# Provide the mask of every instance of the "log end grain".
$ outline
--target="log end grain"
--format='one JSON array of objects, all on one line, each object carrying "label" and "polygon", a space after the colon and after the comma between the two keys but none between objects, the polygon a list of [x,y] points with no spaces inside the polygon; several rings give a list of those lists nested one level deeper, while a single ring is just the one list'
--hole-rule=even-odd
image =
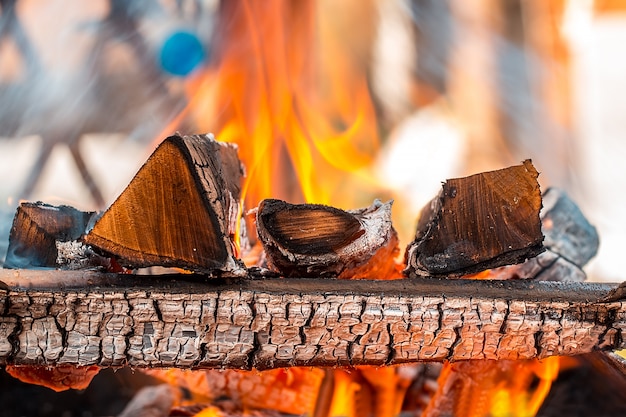
[{"label": "log end grain", "polygon": [[414,276],[464,275],[504,265],[518,263],[543,252],[540,212],[542,201],[539,185],[537,181],[538,173],[529,159],[520,165],[446,181],[439,195],[422,212],[418,223],[415,240],[407,247],[407,275]]},{"label": "log end grain", "polygon": [[310,204],[291,204],[277,200],[263,200],[259,206],[257,212],[257,228],[259,240],[263,246],[269,268],[285,276],[298,277],[330,276],[342,278],[363,278],[375,276],[382,279],[397,275],[395,259],[399,251],[397,234],[391,224],[391,201],[384,204],[377,200],[369,207],[357,210],[345,211],[324,205]]},{"label": "log end grain", "polygon": [[239,205],[243,169],[237,157],[236,147],[214,141],[211,136],[181,136],[175,135],[164,140],[138,172],[129,185],[84,238],[85,242],[119,258],[121,265],[132,267],[142,267],[156,265],[182,267],[198,272],[240,275],[244,271],[243,264],[235,257],[237,216],[241,211]]},{"label": "log end grain", "polygon": [[55,267],[57,259],[57,242],[65,242],[78,239],[84,233],[88,223],[94,212],[83,212],[68,206],[55,206],[39,202],[27,202],[20,204],[15,214],[10,234],[6,260],[3,267],[12,269],[23,268]]}]

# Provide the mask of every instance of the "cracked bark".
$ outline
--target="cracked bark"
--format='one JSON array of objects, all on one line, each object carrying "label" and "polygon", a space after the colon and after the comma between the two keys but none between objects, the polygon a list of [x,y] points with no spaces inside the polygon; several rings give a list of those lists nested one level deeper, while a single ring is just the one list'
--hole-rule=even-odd
[{"label": "cracked bark", "polygon": [[622,332],[626,325],[626,301],[609,296],[617,284],[480,281],[429,279],[386,281],[350,281],[319,279],[215,280],[202,281],[200,276],[133,277],[74,271],[0,271],[0,278],[9,288],[0,290],[0,364],[62,364],[112,366],[201,368],[251,368],[264,369],[288,366],[380,365],[408,362],[477,359],[520,359],[579,354],[601,349],[625,348]]}]

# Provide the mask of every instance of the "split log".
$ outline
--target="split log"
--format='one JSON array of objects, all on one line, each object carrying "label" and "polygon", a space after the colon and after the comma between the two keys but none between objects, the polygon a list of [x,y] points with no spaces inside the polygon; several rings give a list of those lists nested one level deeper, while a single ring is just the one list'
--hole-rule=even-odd
[{"label": "split log", "polygon": [[94,212],[83,212],[68,206],[54,206],[38,202],[34,203],[28,202],[20,204],[15,214],[9,238],[9,244],[4,267],[13,269],[18,268],[25,268],[56,267],[58,254],[57,242],[66,242],[75,240],[82,236]]},{"label": "split log", "polygon": [[[382,365],[409,362],[478,359],[522,359],[585,353],[600,349],[625,348],[626,302],[623,298],[609,295],[618,285],[571,282],[493,281],[454,280],[438,278],[384,281],[356,281],[321,279],[211,280],[201,283],[202,277],[185,275],[136,277],[76,271],[0,271],[0,278],[9,288],[0,290],[0,365],[50,365],[63,364],[107,366],[264,369],[289,366]],[[49,285],[36,284],[47,279]]]},{"label": "split log", "polygon": [[391,201],[384,204],[377,200],[369,207],[357,210],[345,211],[330,206],[311,204],[290,204],[280,200],[268,199],[261,202],[257,210],[256,220],[258,236],[265,252],[268,268],[286,277],[317,277],[360,278],[373,277],[384,278],[398,276],[395,260],[399,252],[397,234],[391,223]]},{"label": "split log", "polygon": [[120,264],[133,268],[157,265],[178,267],[205,273],[228,275],[245,275],[243,263],[236,258],[236,249],[238,218],[241,212],[240,199],[243,168],[237,157],[237,149],[235,145],[217,142],[209,135],[182,136],[176,135],[166,138],[153,153],[128,186],[84,238],[85,242],[119,258]]},{"label": "split log", "polygon": [[461,276],[505,265],[520,263],[543,252],[540,213],[542,201],[537,177],[538,173],[528,159],[521,165],[446,181],[439,195],[420,213],[415,240],[407,247],[407,268],[405,273],[410,276]]}]

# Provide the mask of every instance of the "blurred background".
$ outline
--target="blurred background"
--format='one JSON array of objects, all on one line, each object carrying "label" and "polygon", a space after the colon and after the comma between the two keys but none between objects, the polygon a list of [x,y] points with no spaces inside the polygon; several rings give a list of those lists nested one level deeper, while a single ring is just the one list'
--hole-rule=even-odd
[{"label": "blurred background", "polygon": [[411,238],[419,209],[437,194],[442,180],[512,165],[530,157],[541,174],[541,187],[564,187],[599,231],[602,247],[587,271],[594,281],[623,281],[626,277],[620,266],[626,228],[623,212],[626,184],[626,54],[626,0],[603,1],[581,0],[389,0],[251,1],[185,0],[158,1],[0,0],[0,261],[4,253],[15,208],[23,200],[72,205],[83,210],[102,210],[112,203],[159,142],[171,133],[214,133],[219,140],[237,143],[248,172],[246,201],[249,209],[266,197],[331,204],[345,209],[368,205],[373,198],[394,199],[394,223],[405,245]]}]

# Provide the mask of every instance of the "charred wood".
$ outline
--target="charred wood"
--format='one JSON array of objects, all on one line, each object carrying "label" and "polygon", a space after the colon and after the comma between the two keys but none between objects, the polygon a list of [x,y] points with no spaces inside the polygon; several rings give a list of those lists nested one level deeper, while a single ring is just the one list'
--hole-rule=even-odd
[{"label": "charred wood", "polygon": [[[291,366],[379,365],[412,362],[474,359],[514,359],[543,358],[554,355],[573,355],[603,349],[611,350],[626,346],[622,333],[626,325],[626,300],[602,301],[617,284],[564,283],[523,281],[484,281],[433,279],[382,281],[350,281],[326,279],[211,280],[199,283],[204,277],[182,275],[138,278],[89,272],[63,271],[0,271],[0,279],[9,287],[0,291],[0,364],[27,365],[54,365],[64,363],[79,365],[152,367],[264,369]],[[48,278],[48,285],[36,284]]]},{"label": "charred wood", "polygon": [[9,238],[9,243],[6,260],[4,264],[4,268],[39,268],[44,267],[53,268],[57,266],[58,251],[57,246],[58,242],[66,242],[75,240],[82,236],[94,212],[83,212],[68,206],[54,206],[39,202],[34,203],[28,202],[20,204],[15,214]]},{"label": "charred wood", "polygon": [[505,265],[520,263],[543,252],[540,213],[542,201],[537,177],[538,173],[528,159],[521,165],[446,181],[440,193],[420,214],[415,239],[407,249],[407,268],[405,272],[410,276],[459,276]]},{"label": "charred wood", "polygon": [[263,247],[269,268],[287,277],[313,277],[328,276],[342,278],[362,278],[371,277],[386,278],[398,275],[395,260],[399,252],[397,234],[391,223],[391,201],[384,204],[377,200],[369,207],[357,210],[345,211],[329,206],[313,204],[291,204],[278,200],[263,200],[257,210],[257,232]]},{"label": "charred wood", "polygon": [[84,242],[119,258],[120,264],[133,268],[151,266],[171,266],[189,269],[197,272],[227,275],[240,275],[245,273],[243,263],[236,258],[236,249],[238,217],[241,213],[240,198],[243,168],[237,156],[237,148],[233,145],[217,142],[209,135],[184,136],[174,135],[163,141],[136,175],[129,185],[95,224],[93,228],[84,238]]},{"label": "charred wood", "polygon": [[595,227],[591,225],[577,206],[564,191],[554,188],[550,188],[543,195],[543,207],[541,211],[542,231],[545,237],[544,241],[545,251],[537,256],[526,260],[523,264],[509,265],[493,269],[488,274],[488,279],[532,279],[544,281],[561,281],[565,280],[582,281],[586,280],[586,275],[582,268],[597,252],[599,245],[599,238]]}]

